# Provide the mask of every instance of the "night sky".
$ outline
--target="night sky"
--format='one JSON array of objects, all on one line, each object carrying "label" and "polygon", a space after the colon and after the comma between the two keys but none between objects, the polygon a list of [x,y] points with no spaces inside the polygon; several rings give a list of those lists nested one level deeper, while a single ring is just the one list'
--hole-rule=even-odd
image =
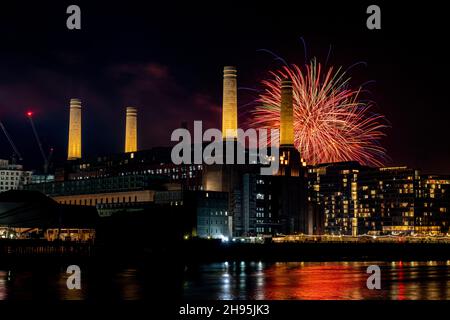
[{"label": "night sky", "polygon": [[[304,64],[305,58],[302,36],[306,43],[306,59],[316,56],[323,63],[331,46],[330,64],[346,68],[359,61],[367,62],[351,69],[352,84],[358,85],[371,80],[369,98],[377,103],[376,111],[385,115],[392,125],[382,143],[391,159],[387,165],[406,165],[434,173],[450,173],[448,82],[449,67],[448,24],[445,10],[437,4],[425,7],[406,2],[393,5],[380,2],[361,2],[327,5],[320,1],[244,1],[210,1],[205,3],[189,1],[163,1],[157,4],[128,1],[113,5],[106,1],[77,1],[65,2],[26,1],[13,5],[2,4],[0,11],[0,117],[23,155],[25,164],[31,167],[40,166],[41,160],[25,112],[31,108],[35,113],[35,122],[45,148],[54,147],[56,159],[66,157],[69,98],[77,97],[83,100],[83,154],[89,156],[121,152],[124,143],[125,105],[139,107],[139,146],[143,148],[170,144],[170,133],[185,120],[192,128],[193,120],[203,120],[206,127],[221,127],[222,70],[224,65],[238,66],[238,87],[256,88],[268,72],[282,64],[260,49],[270,49],[290,63]],[[66,7],[71,4],[79,4],[82,14],[82,31],[66,29]],[[379,4],[382,12],[382,30],[366,29],[366,7],[374,3]],[[4,136],[0,134],[0,158],[9,158],[12,152]],[[241,88],[238,101],[241,106],[255,98],[250,91]]]}]

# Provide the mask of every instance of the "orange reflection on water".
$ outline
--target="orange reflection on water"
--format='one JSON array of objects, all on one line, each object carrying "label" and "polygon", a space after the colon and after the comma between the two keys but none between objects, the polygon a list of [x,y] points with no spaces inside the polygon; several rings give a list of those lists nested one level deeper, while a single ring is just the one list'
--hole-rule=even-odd
[{"label": "orange reflection on water", "polygon": [[399,268],[398,273],[398,289],[397,300],[405,300],[405,289],[403,263],[404,262],[400,261],[398,267]]},{"label": "orange reflection on water", "polygon": [[362,294],[362,290],[367,291],[366,280],[368,276],[365,272],[365,268],[362,264],[355,262],[342,263],[324,262],[302,264],[296,263],[277,263],[269,267],[265,272],[265,276],[266,284],[264,289],[265,293],[264,295],[265,299],[283,300],[288,299],[317,300],[362,299],[367,293]]},{"label": "orange reflection on water", "polygon": [[0,271],[0,300],[6,300],[7,296],[7,292],[6,288],[8,276],[8,273],[4,271]]},{"label": "orange reflection on water", "polygon": [[[216,263],[202,265],[197,272],[195,277],[187,277],[184,288],[184,296],[196,299],[212,299],[239,300],[243,299],[294,300],[347,300],[370,299],[397,300],[441,300],[450,299],[450,261],[405,261],[371,261],[349,262],[342,261],[328,262],[242,262]],[[371,265],[378,265],[381,270],[381,290],[371,290],[367,288],[367,280],[373,273],[367,274],[367,268]]]}]

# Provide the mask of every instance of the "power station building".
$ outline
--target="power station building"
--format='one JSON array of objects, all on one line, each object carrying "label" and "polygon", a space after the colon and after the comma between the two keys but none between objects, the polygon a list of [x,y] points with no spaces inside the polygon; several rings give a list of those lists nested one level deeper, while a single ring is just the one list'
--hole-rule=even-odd
[{"label": "power station building", "polygon": [[[448,232],[450,220],[450,177],[420,174],[419,170],[403,167],[369,168],[356,162],[332,163],[306,166],[294,144],[295,139],[292,82],[284,78],[280,82],[281,103],[280,108],[280,139],[278,163],[280,169],[273,175],[260,175],[262,163],[250,163],[250,156],[259,152],[239,143],[238,136],[237,69],[227,65],[223,71],[222,141],[224,148],[231,147],[235,150],[244,150],[246,164],[237,164],[235,152],[234,164],[186,164],[176,165],[171,161],[171,147],[161,147],[144,150],[138,150],[138,113],[135,107],[126,107],[125,130],[125,147],[123,153],[89,158],[81,156],[81,100],[71,98],[67,161],[55,169],[55,181],[31,184],[25,187],[30,190],[37,190],[51,197],[59,204],[96,207],[100,215],[105,216],[139,211],[163,216],[165,212],[173,212],[182,223],[184,237],[224,238],[237,237],[260,237],[278,235],[305,234],[311,235],[324,234],[347,235],[411,234],[416,233],[439,234]],[[167,225],[169,229],[172,217],[167,217]]]},{"label": "power station building", "polygon": [[[248,161],[244,164],[221,164],[205,165],[203,175],[203,186],[205,191],[225,192],[229,194],[229,210],[233,220],[233,236],[245,237],[258,236],[269,236],[277,234],[284,234],[313,233],[321,229],[321,227],[312,225],[320,219],[308,219],[307,192],[306,178],[299,151],[294,148],[293,115],[293,99],[292,84],[290,80],[286,79],[281,82],[281,105],[280,152],[279,167],[278,175],[268,176],[259,174],[262,164],[253,164]],[[228,66],[224,67],[222,131],[225,148],[230,145],[234,145],[234,150],[246,147],[239,145],[237,133],[238,128],[237,109],[237,72],[235,67]],[[246,160],[249,160],[249,153],[258,151],[246,149]]]},{"label": "power station building", "polygon": [[[313,220],[307,218],[306,196],[307,192],[305,177],[299,152],[294,148],[292,89],[291,82],[287,80],[282,83],[282,99],[281,130],[282,142],[279,174],[275,176],[263,176],[259,174],[261,165],[253,163],[239,164],[187,165],[173,165],[170,155],[171,148],[156,148],[138,151],[137,146],[137,109],[133,107],[126,107],[125,153],[91,158],[81,157],[81,100],[72,98],[70,105],[68,161],[56,169],[54,182],[32,184],[29,189],[41,191],[61,204],[96,206],[101,215],[108,215],[122,208],[127,210],[140,204],[153,203],[160,205],[171,205],[163,201],[164,197],[179,197],[177,202],[192,211],[195,205],[205,209],[197,209],[197,221],[192,224],[194,231],[190,232],[190,236],[211,237],[254,236],[315,232],[321,228],[307,225]],[[238,112],[237,99],[237,71],[235,67],[225,66],[223,77],[223,91],[222,136],[224,143],[237,147]],[[211,220],[205,212],[220,212]],[[247,158],[255,150],[245,150]]]}]

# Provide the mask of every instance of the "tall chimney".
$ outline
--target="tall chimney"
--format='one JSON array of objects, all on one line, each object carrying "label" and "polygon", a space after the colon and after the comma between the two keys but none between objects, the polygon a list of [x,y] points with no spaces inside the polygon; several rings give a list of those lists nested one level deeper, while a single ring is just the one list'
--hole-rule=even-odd
[{"label": "tall chimney", "polygon": [[235,67],[231,66],[224,66],[223,93],[223,99],[222,122],[222,134],[223,140],[233,140],[237,139],[237,78],[237,71]]},{"label": "tall chimney", "polygon": [[69,128],[68,151],[68,155],[67,160],[73,160],[81,158],[81,137],[82,133],[81,120],[81,100],[75,98],[70,100],[70,109]]},{"label": "tall chimney", "polygon": [[294,122],[293,115],[293,95],[292,82],[286,79],[282,80],[281,87],[281,105],[280,128],[280,146],[294,146],[294,133],[293,126]]},{"label": "tall chimney", "polygon": [[126,127],[125,148],[125,152],[133,152],[137,151],[137,108],[133,107],[127,107],[126,110]]}]

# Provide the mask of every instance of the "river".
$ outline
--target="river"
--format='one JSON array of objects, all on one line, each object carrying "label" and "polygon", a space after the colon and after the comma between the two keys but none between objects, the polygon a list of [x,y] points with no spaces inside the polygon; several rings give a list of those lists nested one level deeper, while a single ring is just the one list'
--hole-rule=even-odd
[{"label": "river", "polygon": [[[98,270],[82,269],[82,290],[68,290],[66,283],[68,276],[64,267],[40,268],[0,269],[0,300],[21,300],[38,299],[61,300],[132,300],[163,296],[193,300],[243,300],[252,299],[263,300],[350,300],[371,299],[394,300],[450,300],[450,261],[423,261],[404,262],[400,261],[384,262],[379,261],[363,262],[264,262],[227,261],[229,262],[207,263],[186,266],[184,273],[179,279],[173,280],[172,274],[132,268],[126,268],[118,270]],[[366,285],[366,281],[369,276],[366,272],[368,265],[378,265],[381,270],[381,290],[369,290]]]}]

